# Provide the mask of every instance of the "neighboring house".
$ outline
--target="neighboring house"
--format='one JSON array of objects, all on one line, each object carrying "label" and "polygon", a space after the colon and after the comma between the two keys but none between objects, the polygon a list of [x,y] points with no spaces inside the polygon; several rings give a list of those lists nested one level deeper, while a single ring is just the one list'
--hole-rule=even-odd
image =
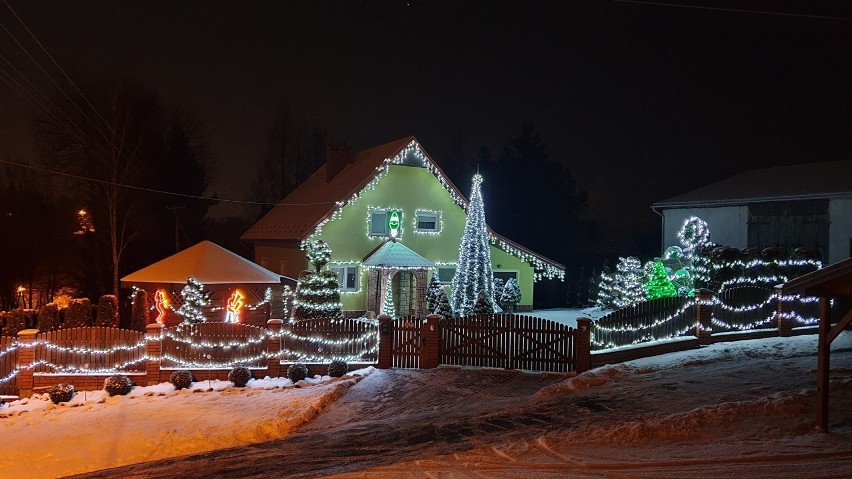
[{"label": "neighboring house", "polygon": [[[295,277],[309,266],[301,245],[306,241],[320,239],[328,243],[333,251],[329,267],[338,271],[343,309],[353,314],[379,310],[384,301],[385,287],[390,281],[397,314],[426,314],[423,299],[431,274],[437,274],[441,282],[448,285],[452,279],[458,259],[458,250],[465,223],[467,200],[443,173],[413,136],[352,154],[346,146],[328,147],[327,162],[241,236],[241,241],[252,244],[256,263],[286,276]],[[492,266],[496,277],[516,278],[522,289],[521,309],[530,309],[533,302],[533,282],[543,278],[563,278],[565,267],[490,231]],[[388,241],[394,232],[397,241]]]},{"label": "neighboring house", "polygon": [[852,159],[751,170],[692,191],[653,204],[652,209],[663,217],[662,248],[679,244],[676,235],[685,220],[692,216],[698,216],[708,223],[711,241],[717,244],[739,248],[753,247],[760,248],[777,246],[790,248],[801,247],[815,248],[820,251],[823,261],[834,263],[852,255]]}]

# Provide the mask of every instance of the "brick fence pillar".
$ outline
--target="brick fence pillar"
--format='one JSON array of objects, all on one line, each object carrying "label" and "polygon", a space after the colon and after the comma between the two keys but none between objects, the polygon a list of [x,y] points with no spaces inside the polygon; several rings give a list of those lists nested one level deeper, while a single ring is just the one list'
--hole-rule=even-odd
[{"label": "brick fence pillar", "polygon": [[147,352],[146,371],[147,375],[146,380],[148,386],[160,383],[160,365],[162,353],[162,340],[161,336],[164,325],[157,323],[151,323],[146,326],[146,346]]},{"label": "brick fence pillar", "polygon": [[425,369],[429,369],[438,367],[440,354],[440,331],[439,316],[432,314],[426,316],[426,320],[421,329],[420,360],[420,368]]},{"label": "brick fence pillar", "polygon": [[393,338],[393,324],[392,319],[390,316],[382,314],[378,316],[379,326],[379,347],[377,367],[381,369],[386,369],[391,368],[392,364]]},{"label": "brick fence pillar", "polygon": [[34,385],[34,370],[35,356],[34,345],[38,331],[37,329],[26,329],[17,332],[18,350],[18,356],[17,364],[18,372],[16,381],[18,390],[18,394],[20,398],[26,398],[31,396]]},{"label": "brick fence pillar", "polygon": [[782,285],[777,285],[775,289],[776,308],[775,319],[776,324],[779,331],[779,336],[784,337],[792,336],[792,330],[794,326],[793,320],[788,315],[790,308],[786,306],[782,289]]},{"label": "brick fence pillar", "polygon": [[588,371],[591,365],[590,348],[592,321],[590,318],[580,317],[577,320],[577,332],[575,338],[575,361],[574,368],[578,374]]},{"label": "brick fence pillar", "polygon": [[695,291],[695,335],[698,339],[699,346],[704,346],[712,344],[712,318],[714,293],[710,290],[706,289],[699,289]]},{"label": "brick fence pillar", "polygon": [[282,343],[280,334],[282,329],[283,319],[268,319],[267,324],[269,334],[266,341],[267,365],[267,375],[270,377],[281,377],[280,359],[281,343]]}]

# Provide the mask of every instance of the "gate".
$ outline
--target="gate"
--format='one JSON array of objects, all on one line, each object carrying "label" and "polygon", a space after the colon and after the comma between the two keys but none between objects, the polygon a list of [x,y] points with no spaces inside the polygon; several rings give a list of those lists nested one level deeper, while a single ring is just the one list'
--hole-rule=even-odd
[{"label": "gate", "polygon": [[398,319],[393,321],[392,334],[391,363],[391,367],[398,368],[420,368],[420,354],[422,329],[425,323],[425,319],[418,319],[413,316],[403,316]]}]

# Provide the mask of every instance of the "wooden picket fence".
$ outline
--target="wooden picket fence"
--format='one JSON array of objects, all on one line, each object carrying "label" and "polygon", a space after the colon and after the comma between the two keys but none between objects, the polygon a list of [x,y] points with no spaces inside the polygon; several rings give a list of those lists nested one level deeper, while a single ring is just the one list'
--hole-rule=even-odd
[{"label": "wooden picket fence", "polygon": [[81,327],[37,333],[33,354],[36,364],[33,373],[60,373],[76,369],[97,370],[112,370],[126,372],[144,372],[146,351],[145,336],[143,332],[107,327]]},{"label": "wooden picket fence", "polygon": [[670,297],[646,301],[614,311],[596,321],[592,337],[592,349],[603,349],[640,343],[663,337],[679,337],[693,334],[695,325],[694,298]]},{"label": "wooden picket fence", "polygon": [[282,330],[281,359],[287,361],[292,361],[309,359],[315,361],[326,362],[336,358],[347,358],[351,361],[364,362],[376,362],[378,347],[377,321],[371,320],[344,318],[342,319],[316,319],[300,321],[293,324],[284,324]]},{"label": "wooden picket fence", "polygon": [[17,349],[17,338],[12,336],[0,336],[0,379],[6,379],[0,382],[0,395],[18,395],[16,376],[15,371],[17,367],[18,360]]},{"label": "wooden picket fence", "polygon": [[193,324],[183,324],[162,330],[162,353],[161,366],[166,368],[181,367],[197,368],[214,367],[224,364],[260,368],[266,367],[266,340],[267,330],[261,327],[236,323],[205,322]]}]

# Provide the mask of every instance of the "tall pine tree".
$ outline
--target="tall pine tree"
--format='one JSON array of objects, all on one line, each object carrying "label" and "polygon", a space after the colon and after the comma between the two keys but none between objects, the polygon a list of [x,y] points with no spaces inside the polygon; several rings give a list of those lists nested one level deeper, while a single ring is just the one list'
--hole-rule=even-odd
[{"label": "tall pine tree", "polygon": [[477,174],[473,176],[471,196],[464,230],[459,249],[459,258],[456,271],[452,281],[452,294],[451,305],[454,312],[458,315],[462,316],[471,314],[480,291],[484,291],[486,297],[489,302],[493,302],[493,276],[489,242],[484,210],[484,203],[481,191],[481,186],[483,179],[481,175]]}]

